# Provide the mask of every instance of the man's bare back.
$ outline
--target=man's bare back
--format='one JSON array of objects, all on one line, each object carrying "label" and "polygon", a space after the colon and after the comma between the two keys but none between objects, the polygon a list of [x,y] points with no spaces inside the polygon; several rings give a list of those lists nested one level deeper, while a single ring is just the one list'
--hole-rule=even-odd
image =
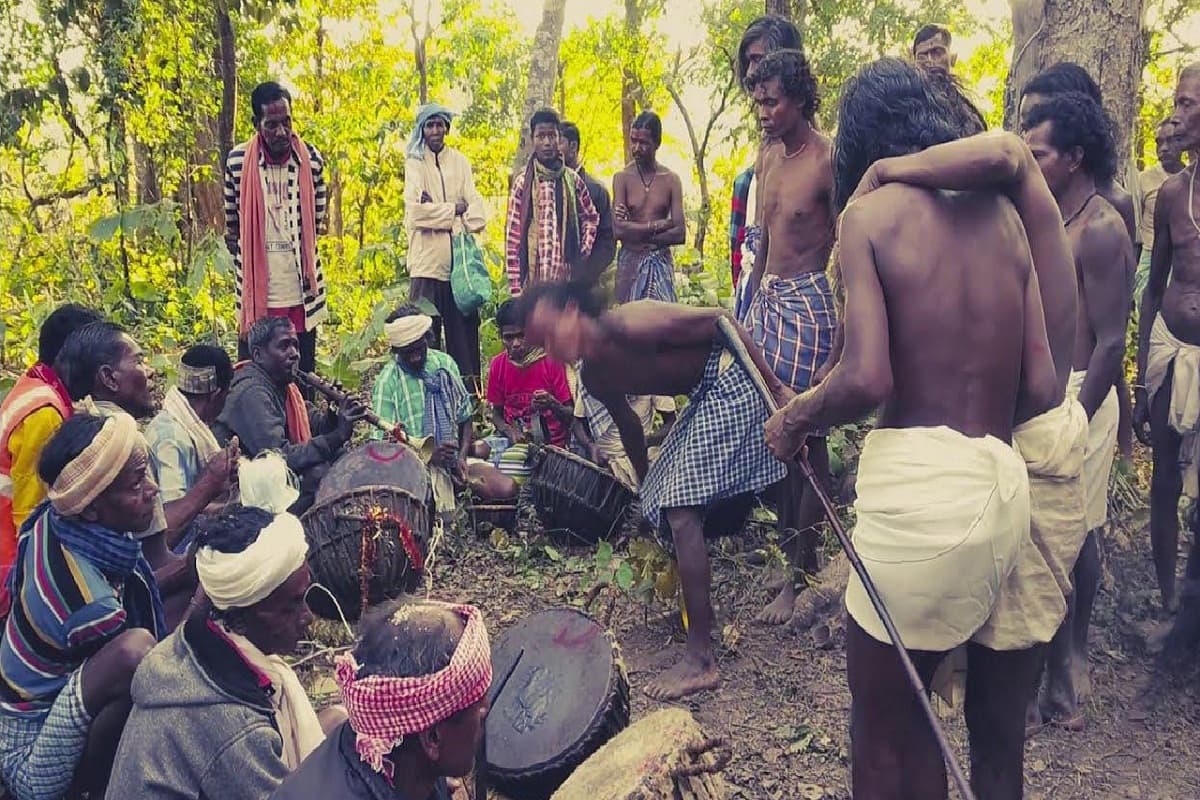
[{"label": "man's bare back", "polygon": [[759,186],[759,220],[764,230],[764,240],[759,252],[766,252],[764,273],[789,277],[800,274],[825,270],[835,237],[834,213],[832,209],[833,184],[830,139],[811,130],[802,153],[786,156],[783,142],[776,140],[764,145],[760,159]]},{"label": "man's bare back", "polygon": [[717,334],[716,321],[723,313],[717,309],[696,308],[652,300],[641,300],[615,307],[602,315],[599,321],[606,335],[598,349],[587,357],[581,377],[587,389],[602,401],[640,394],[672,396],[689,393],[699,382]]},{"label": "man's bare back", "polygon": [[[1124,248],[1125,223],[1120,214],[1098,192],[1078,218],[1071,220],[1066,230],[1074,259],[1080,290],[1073,362],[1077,370],[1087,369],[1097,342],[1097,334],[1094,310],[1089,314],[1089,307],[1097,303],[1109,303],[1106,299],[1097,297],[1097,290],[1110,290],[1124,298],[1132,285],[1133,275],[1132,248]],[[1102,274],[1088,275],[1087,250],[1100,248],[1105,256],[1092,270],[1101,270]]]},{"label": "man's bare back", "polygon": [[[989,193],[944,193],[891,184],[860,200],[845,213],[843,229],[860,224],[873,254],[886,308],[893,386],[892,393],[879,424],[884,427],[948,426],[969,436],[991,435],[1010,442],[1021,380],[1023,353],[1022,339],[1013,333],[1024,328],[1029,309],[1029,288],[1032,283],[1037,315],[1042,314],[1029,249],[1019,218],[1008,200]],[[842,259],[857,257],[850,248],[863,246],[863,240],[842,242]],[[971,257],[976,263],[964,270],[962,258]],[[1044,343],[1044,322],[1038,320]]]}]

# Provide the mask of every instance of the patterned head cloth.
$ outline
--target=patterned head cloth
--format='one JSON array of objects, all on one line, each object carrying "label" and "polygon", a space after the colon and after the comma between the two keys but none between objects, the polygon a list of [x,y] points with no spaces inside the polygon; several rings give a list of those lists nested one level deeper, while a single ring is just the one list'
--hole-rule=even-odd
[{"label": "patterned head cloth", "polygon": [[185,393],[195,395],[206,395],[216,392],[218,388],[216,368],[211,366],[197,367],[184,364],[180,364],[177,383],[179,390]]},{"label": "patterned head cloth", "polygon": [[454,114],[448,108],[436,103],[430,103],[420,106],[417,110],[413,129],[406,150],[407,157],[419,160],[424,159],[425,147],[423,128],[427,121],[435,117],[443,119],[448,129]]},{"label": "patterned head cloth", "polygon": [[356,748],[362,761],[391,780],[394,767],[387,757],[408,735],[424,731],[482,699],[490,686],[492,678],[489,640],[481,613],[476,607],[468,605],[446,605],[447,609],[464,619],[465,628],[448,665],[436,673],[414,677],[357,676],[359,665],[351,652],[336,659],[336,680],[349,715],[350,725],[357,735]]},{"label": "patterned head cloth", "polygon": [[107,418],[97,435],[77,456],[65,465],[48,491],[48,497],[55,510],[63,516],[74,516],[79,514],[110,486],[124,467],[136,446],[145,444],[133,417],[125,413],[119,413]]}]

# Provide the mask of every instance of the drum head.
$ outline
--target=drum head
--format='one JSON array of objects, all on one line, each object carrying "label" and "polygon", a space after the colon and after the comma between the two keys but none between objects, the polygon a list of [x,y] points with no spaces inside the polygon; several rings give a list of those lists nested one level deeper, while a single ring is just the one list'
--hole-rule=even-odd
[{"label": "drum head", "polygon": [[416,450],[406,445],[385,441],[372,441],[361,445],[346,453],[335,461],[320,483],[313,505],[318,505],[356,488],[368,486],[394,486],[403,489],[422,501],[429,497],[430,487],[427,470]]},{"label": "drum head", "polygon": [[603,628],[585,614],[565,607],[536,613],[504,632],[494,647],[492,657],[495,680],[506,674],[520,650],[525,652],[500,696],[495,699],[486,722],[487,761],[491,771],[514,773],[530,771],[542,765],[553,765],[574,745],[589,736],[598,725],[613,694],[619,671],[613,643]]}]

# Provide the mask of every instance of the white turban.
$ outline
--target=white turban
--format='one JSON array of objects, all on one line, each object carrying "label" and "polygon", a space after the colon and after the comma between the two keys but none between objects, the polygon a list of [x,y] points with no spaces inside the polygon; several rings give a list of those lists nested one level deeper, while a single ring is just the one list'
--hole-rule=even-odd
[{"label": "white turban", "polygon": [[263,451],[257,458],[239,463],[238,477],[240,500],[243,505],[260,508],[274,514],[283,514],[299,497],[295,476],[287,466],[285,459],[276,451]]},{"label": "white turban", "polygon": [[200,584],[217,610],[250,607],[265,599],[303,565],[308,551],[308,546],[301,523],[293,514],[283,513],[275,516],[274,520],[261,530],[256,540],[243,551],[236,553],[224,553],[207,546],[200,548],[196,555],[196,566]]},{"label": "white turban", "polygon": [[430,330],[433,321],[431,317],[421,314],[401,317],[391,322],[385,323],[384,331],[390,347],[403,348],[415,342],[425,335]]}]

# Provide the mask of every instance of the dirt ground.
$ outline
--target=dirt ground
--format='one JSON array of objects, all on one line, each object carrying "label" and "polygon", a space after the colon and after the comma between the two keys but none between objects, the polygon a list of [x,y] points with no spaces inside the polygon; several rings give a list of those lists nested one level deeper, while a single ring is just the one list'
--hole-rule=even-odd
[{"label": "dirt ground", "polygon": [[[1026,755],[1026,798],[1090,799],[1185,800],[1200,797],[1198,670],[1168,676],[1157,670],[1145,644],[1145,633],[1158,619],[1144,518],[1139,517],[1105,536],[1106,577],[1096,608],[1091,657],[1094,692],[1086,707],[1088,725],[1082,734],[1047,728],[1028,741]],[[759,800],[849,798],[848,707],[844,654],[839,643],[818,647],[808,631],[757,626],[752,620],[771,595],[764,586],[765,567],[750,555],[764,544],[752,533],[714,545],[714,591],[717,598],[721,687],[684,701],[710,735],[727,737],[735,757],[724,773],[735,797]],[[444,541],[433,565],[431,596],[477,604],[486,610],[494,641],[507,626],[532,612],[555,605],[583,604],[596,549],[541,538],[496,546],[496,540],[459,536]],[[616,588],[603,590],[592,602],[591,612],[612,630],[621,646],[632,689],[634,720],[658,707],[640,689],[682,652],[683,633],[678,614],[664,603],[651,608]],[[965,766],[965,730],[959,710],[947,710],[946,725]],[[316,694],[327,694],[332,686],[323,681]]]}]

